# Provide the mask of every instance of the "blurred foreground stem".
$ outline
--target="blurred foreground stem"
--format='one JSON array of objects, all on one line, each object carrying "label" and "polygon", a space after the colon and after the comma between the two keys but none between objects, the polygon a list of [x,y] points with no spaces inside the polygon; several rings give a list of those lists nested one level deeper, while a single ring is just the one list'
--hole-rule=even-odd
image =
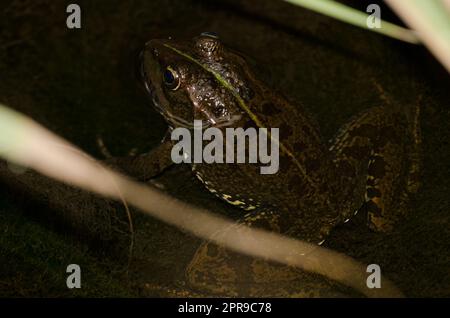
[{"label": "blurred foreground stem", "polygon": [[[332,0],[283,0],[285,1],[319,13],[356,26],[372,31],[403,41],[414,44],[419,44],[420,41],[416,34],[412,31],[389,22],[381,21],[381,28],[368,28],[367,21],[369,15],[365,13]],[[410,0],[406,0],[407,3]]]}]

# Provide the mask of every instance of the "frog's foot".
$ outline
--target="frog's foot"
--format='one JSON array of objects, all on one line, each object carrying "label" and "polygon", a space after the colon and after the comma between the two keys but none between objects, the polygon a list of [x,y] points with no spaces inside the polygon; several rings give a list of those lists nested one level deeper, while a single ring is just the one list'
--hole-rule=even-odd
[{"label": "frog's foot", "polygon": [[196,289],[209,292],[210,296],[231,297],[346,297],[356,294],[349,289],[331,281],[319,275],[311,274],[296,268],[246,256],[232,252],[220,246],[205,242],[200,246],[187,270],[187,277],[189,285]]},{"label": "frog's foot", "polygon": [[[294,267],[275,263],[259,258],[254,258],[233,252],[212,242],[204,242],[198,249],[187,269],[186,275],[189,286],[203,291],[207,291],[213,295],[229,297],[323,297],[346,296],[348,292],[339,292],[334,283],[320,276],[311,274]],[[286,233],[287,224],[279,214],[266,211],[255,214],[249,213],[238,223],[217,233],[216,238],[226,233],[230,230],[245,230],[245,226],[255,226],[280,233]],[[307,254],[313,252],[314,248],[303,251],[294,251],[300,254]],[[314,236],[314,240],[319,240],[320,234]],[[291,222],[289,226],[298,227]]]},{"label": "frog's foot", "polygon": [[135,156],[119,157],[115,157],[105,160],[104,163],[130,176],[142,181],[147,181],[156,177],[173,164],[170,154],[171,154],[172,145],[170,141],[165,143],[160,144],[150,152]]}]

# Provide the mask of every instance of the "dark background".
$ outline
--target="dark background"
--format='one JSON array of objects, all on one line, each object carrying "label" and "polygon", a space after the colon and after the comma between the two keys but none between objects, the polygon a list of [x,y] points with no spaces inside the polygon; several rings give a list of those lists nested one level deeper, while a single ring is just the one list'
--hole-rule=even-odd
[{"label": "dark background", "polygon": [[[384,102],[375,85],[380,85],[390,97],[406,105],[421,103],[424,144],[423,186],[414,200],[408,217],[390,234],[375,234],[366,229],[362,215],[334,231],[325,246],[345,253],[364,263],[379,263],[382,270],[408,297],[450,297],[450,143],[450,103],[448,74],[423,47],[402,43],[275,0],[217,1],[175,0],[104,0],[76,1],[82,8],[82,30],[66,29],[66,5],[74,1],[38,0],[1,0],[0,39],[0,102],[26,114],[93,155],[102,158],[95,139],[100,135],[113,155],[125,155],[132,147],[142,152],[154,147],[165,133],[166,126],[141,89],[136,76],[136,59],[144,43],[153,38],[189,38],[203,31],[216,31],[225,43],[245,53],[266,82],[292,100],[299,100],[316,116],[325,139],[330,138],[353,114]],[[135,215],[137,246],[133,262],[128,267],[126,253],[112,254],[89,240],[84,240],[54,220],[45,204],[37,204],[29,198],[17,195],[0,183],[0,296],[157,296],[144,285],[183,280],[184,269],[199,242],[196,238],[149,218]],[[237,211],[208,194],[190,174],[188,168],[180,166],[170,170],[158,180],[173,195],[187,201],[219,211]],[[70,291],[66,287],[66,266],[72,263],[81,264],[83,289]],[[369,4],[381,1],[343,1],[362,10]],[[386,7],[382,7],[382,18],[400,23]]]}]

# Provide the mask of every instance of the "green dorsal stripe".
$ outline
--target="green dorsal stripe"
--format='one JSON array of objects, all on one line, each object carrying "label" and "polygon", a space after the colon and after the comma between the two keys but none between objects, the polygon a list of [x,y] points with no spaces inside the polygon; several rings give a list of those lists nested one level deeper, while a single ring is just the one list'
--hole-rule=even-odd
[{"label": "green dorsal stripe", "polygon": [[[217,72],[205,65],[201,63],[193,57],[173,47],[168,44],[162,44],[166,47],[172,50],[178,54],[184,57],[190,61],[198,65],[206,71],[213,75],[220,84],[231,92],[238,102],[239,106],[243,109],[259,128],[265,128],[264,126],[257,116],[253,113],[239,94],[231,84]],[[291,152],[286,148],[282,142],[277,140],[273,139],[268,129],[267,133],[270,139],[278,144],[282,152],[289,156],[300,170],[304,177],[313,187],[317,189],[317,185],[313,181],[306,173],[305,169],[303,167]]]}]

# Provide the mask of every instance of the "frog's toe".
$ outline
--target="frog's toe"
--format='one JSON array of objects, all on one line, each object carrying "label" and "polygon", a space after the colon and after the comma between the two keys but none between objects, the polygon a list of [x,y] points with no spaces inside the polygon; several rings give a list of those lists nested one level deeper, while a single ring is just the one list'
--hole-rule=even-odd
[{"label": "frog's toe", "polygon": [[236,262],[232,262],[229,256],[229,252],[224,248],[211,243],[204,242],[197,250],[186,271],[186,275],[189,285],[200,290],[206,290],[214,294],[236,297],[238,296],[238,291],[236,288],[235,284],[238,279],[238,272],[235,266]]}]

